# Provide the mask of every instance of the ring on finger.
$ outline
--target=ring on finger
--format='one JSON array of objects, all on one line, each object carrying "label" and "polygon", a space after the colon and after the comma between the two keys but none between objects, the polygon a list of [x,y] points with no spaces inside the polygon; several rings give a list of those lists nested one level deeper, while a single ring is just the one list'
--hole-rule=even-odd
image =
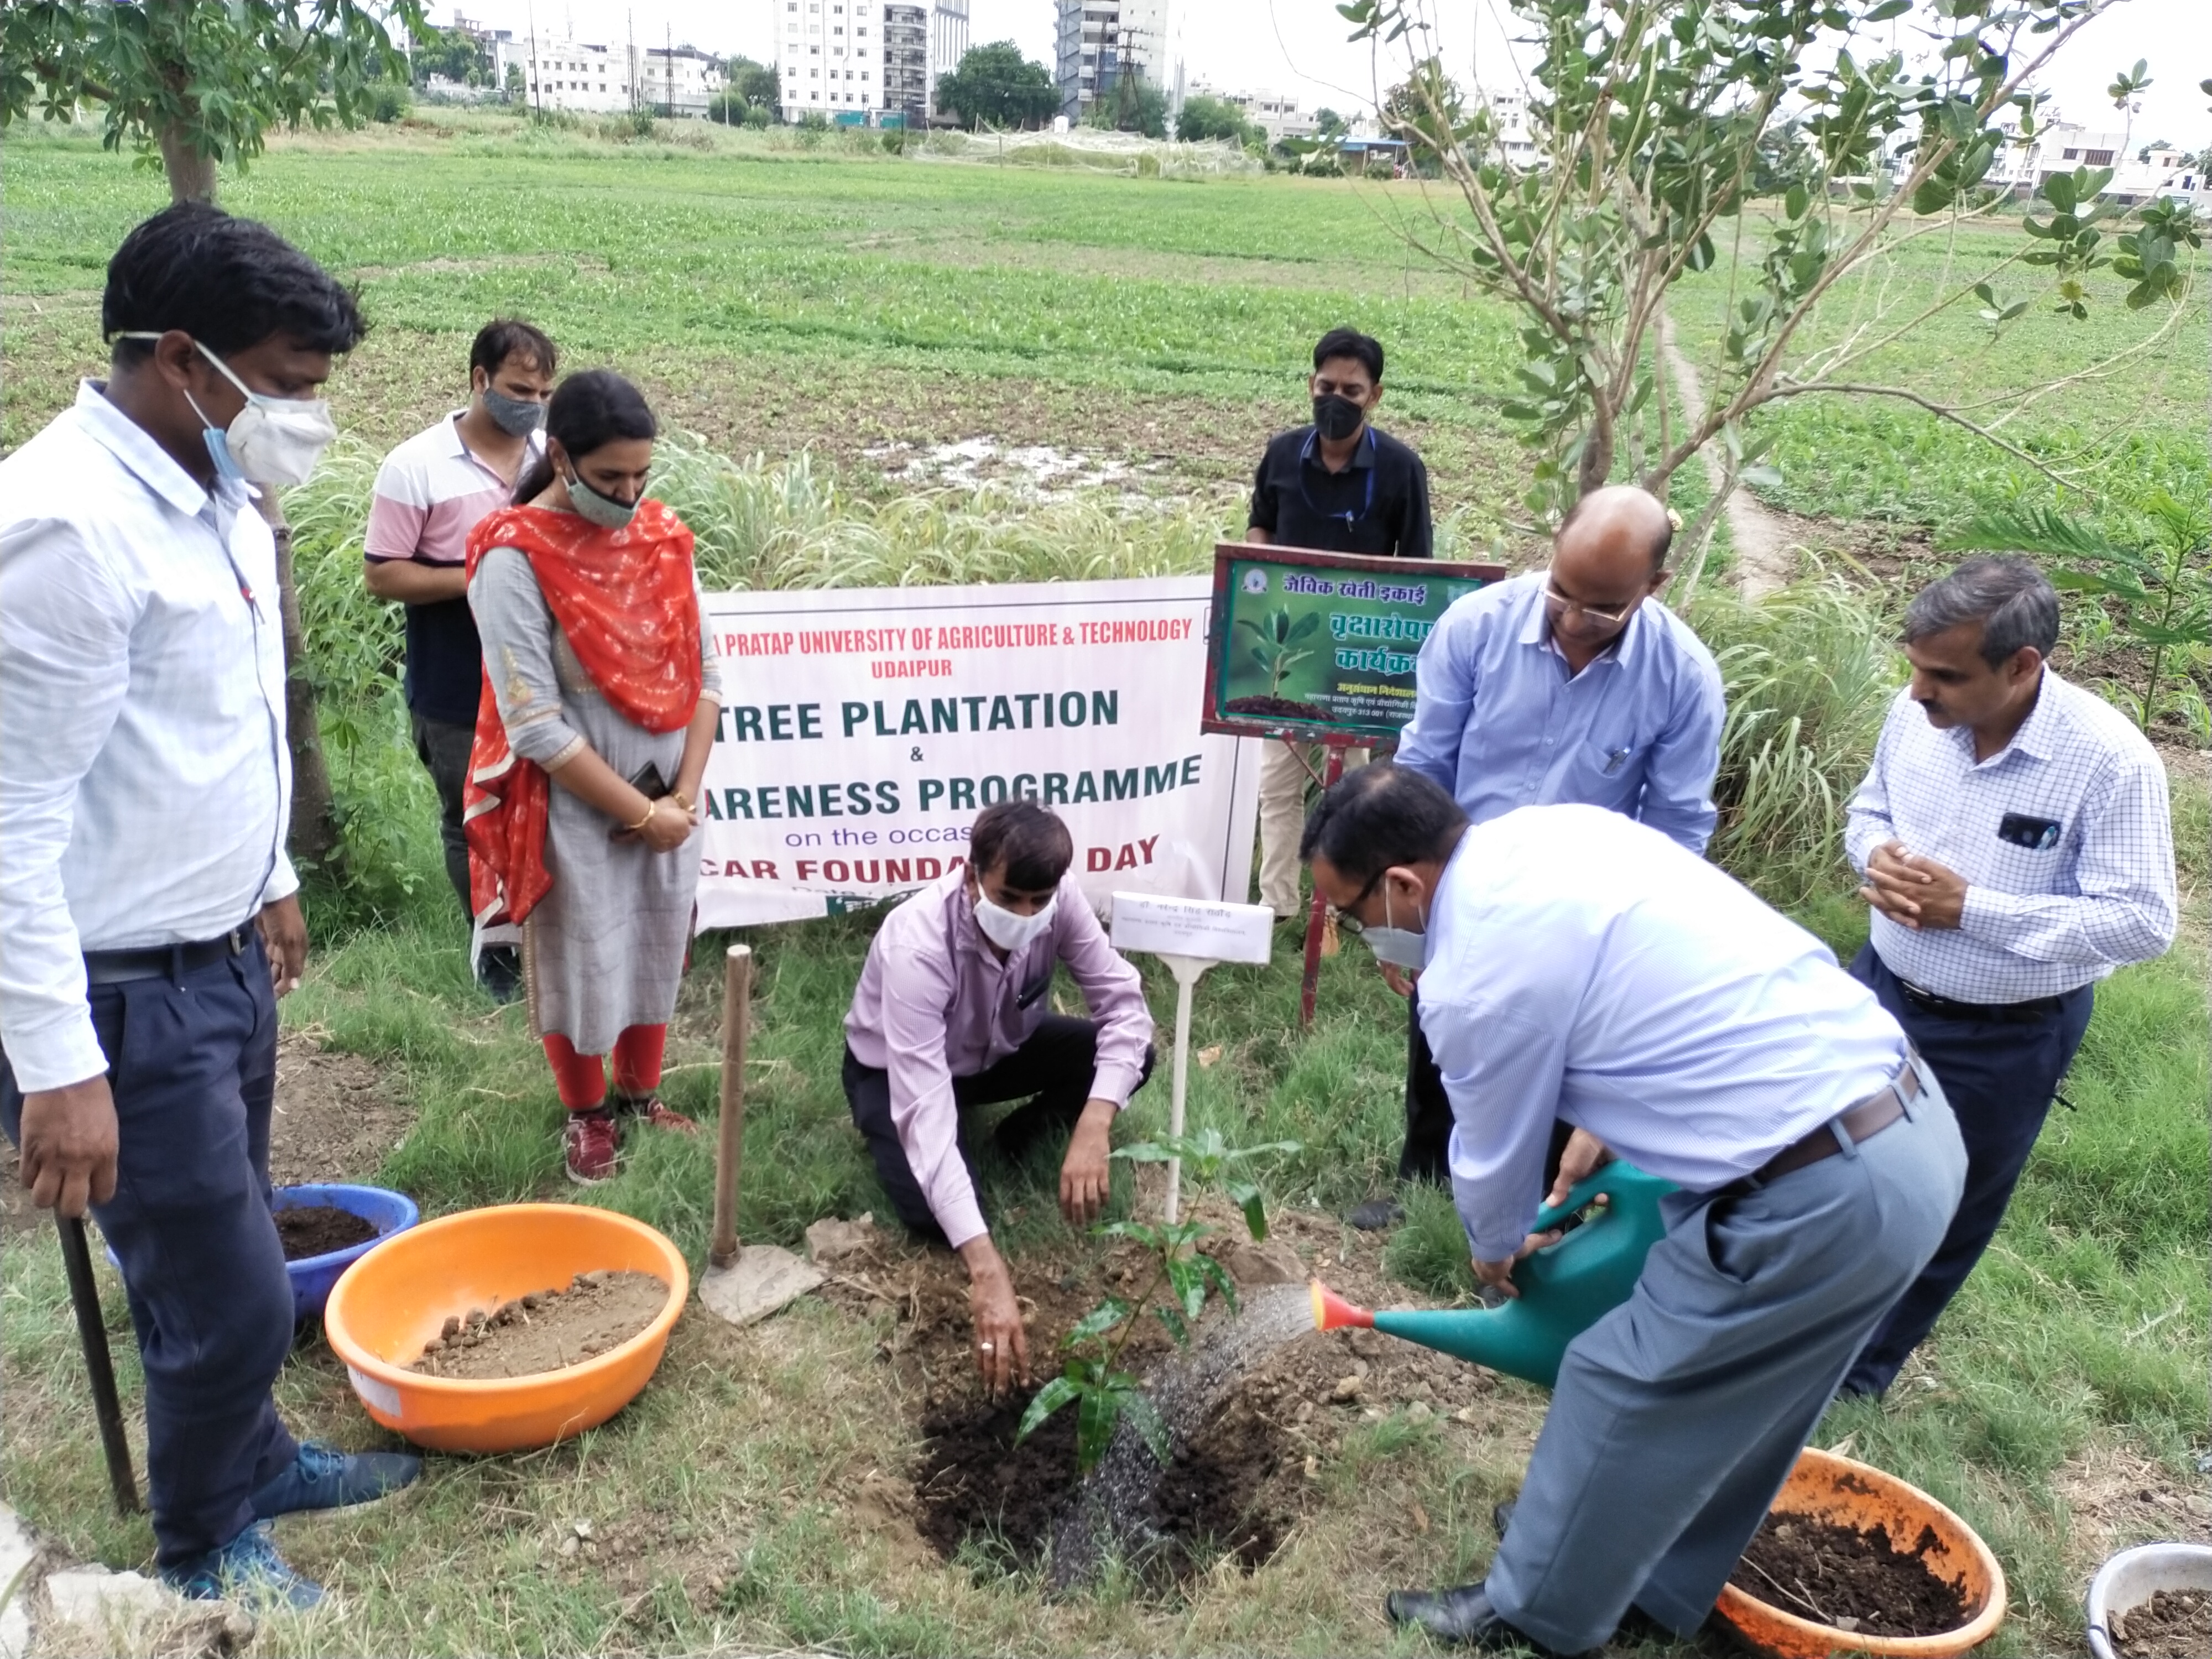
[{"label": "ring on finger", "polygon": [[992,1341],[986,1340],[979,1343],[979,1350],[988,1354],[995,1351],[995,1346]]}]

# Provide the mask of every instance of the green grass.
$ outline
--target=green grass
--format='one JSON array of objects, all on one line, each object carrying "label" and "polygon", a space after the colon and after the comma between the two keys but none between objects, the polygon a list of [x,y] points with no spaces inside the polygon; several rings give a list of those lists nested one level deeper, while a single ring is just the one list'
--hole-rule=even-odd
[{"label": "green grass", "polygon": [[[1512,516],[1522,461],[1492,413],[1516,355],[1509,316],[1405,264],[1384,223],[1407,192],[1279,178],[1177,181],[927,162],[696,132],[619,146],[583,131],[443,116],[434,127],[281,144],[225,200],[266,216],[360,284],[378,331],[332,388],[352,442],[288,506],[300,531],[300,586],[352,864],[308,893],[319,954],[286,1024],[381,1066],[417,1115],[382,1172],[435,1212],[538,1194],[579,1198],[647,1218],[702,1261],[713,1172],[705,1144],[652,1137],[614,1183],[580,1195],[559,1180],[559,1103],[524,1015],[474,991],[391,676],[394,619],[357,585],[360,505],[377,450],[452,403],[465,337],[490,312],[523,309],[555,329],[573,363],[612,362],[638,373],[684,439],[664,449],[661,486],[696,527],[709,581],[763,587],[1036,579],[1200,568],[1265,433],[1297,417],[1304,343],[1347,319],[1386,337],[1392,418],[1422,441],[1459,545],[1480,547]],[[1382,1588],[1473,1577],[1488,1556],[1487,1505],[1514,1488],[1542,1395],[1510,1384],[1481,1427],[1381,1418],[1319,1460],[1316,1503],[1282,1557],[1249,1581],[1219,1571],[1164,1600],[1121,1578],[1052,1603],[1024,1576],[927,1557],[866,1494],[909,1466],[912,1431],[876,1347],[890,1322],[810,1303],[747,1334],[686,1319],[653,1389],[605,1429],[527,1459],[440,1460],[423,1492],[381,1513],[285,1526],[284,1547],[346,1596],[342,1613],[270,1627],[268,1652],[651,1652],[822,1647],[868,1653],[1376,1651],[1391,1644],[1376,1609]],[[2015,1584],[2015,1619],[1992,1653],[2070,1650],[2094,1532],[2069,1507],[2075,1474],[2121,1449],[2182,1480],[2206,1444],[2207,1209],[2203,788],[2186,782],[2175,799],[2192,901],[2185,948],[2107,984],[2081,1058],[1991,1254],[1892,1401],[1838,1408],[1821,1432],[1952,1501],[1998,1549]],[[1847,956],[1865,927],[1832,859],[1838,800],[1856,781],[1894,677],[1883,595],[1814,582],[1754,609],[1711,586],[1693,611],[1729,676],[1721,859]],[[1355,948],[1325,963],[1316,1024],[1297,1030],[1296,959],[1212,972],[1198,993],[1191,1121],[1235,1139],[1299,1142],[1267,1175],[1275,1200],[1334,1212],[1388,1187],[1403,1118],[1404,1011]],[[817,1216],[885,1210],[839,1089],[840,1020],[876,916],[758,930],[741,1232],[790,1244]],[[0,258],[10,357],[0,441],[20,442],[98,362],[96,291],[107,250],[161,196],[157,181],[76,137],[10,133]],[[150,1534],[108,1514],[55,1253],[12,1239],[0,1285],[8,1498],[70,1551],[121,1565],[143,1564]],[[2014,485],[2005,466],[1900,408],[1808,404],[1785,412],[1781,500],[1843,546],[1893,522],[1941,525]],[[864,453],[880,441],[942,441],[983,432],[1146,461],[1134,502],[908,492]],[[2201,313],[2177,336],[2179,359],[2137,385],[2094,382],[2022,423],[2037,443],[2072,444],[2129,418],[2112,464],[2203,489]],[[2065,368],[2119,337],[2109,305],[2086,330],[2043,324],[1992,353],[1953,325],[1903,370],[1995,387],[2043,355]],[[701,940],[671,1041],[671,1103],[713,1116],[721,938]],[[1415,1194],[1387,1264],[1410,1294],[1449,1299],[1471,1291],[1458,1222],[1441,1194]],[[1013,1263],[1076,1252],[1053,1205],[1051,1170],[989,1164],[984,1176]],[[296,1423],[358,1444],[368,1432],[328,1351],[310,1346],[284,1374],[280,1400]],[[1165,1077],[1138,1097],[1124,1136],[1164,1128]],[[107,1299],[127,1397],[139,1383],[113,1279]],[[586,1518],[607,1542],[597,1555],[560,1555],[562,1530]],[[1152,1006],[1172,1007],[1172,981],[1145,961]],[[1711,286],[1678,302],[1693,342]]]}]

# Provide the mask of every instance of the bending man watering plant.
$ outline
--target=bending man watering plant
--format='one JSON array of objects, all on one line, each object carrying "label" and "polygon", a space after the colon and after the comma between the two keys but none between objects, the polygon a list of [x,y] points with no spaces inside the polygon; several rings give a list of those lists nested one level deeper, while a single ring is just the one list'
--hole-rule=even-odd
[{"label": "bending man watering plant", "polygon": [[1423,969],[1420,1018],[1453,1110],[1449,1172],[1481,1282],[1515,1296],[1514,1263],[1549,1240],[1532,1236],[1554,1122],[1574,1126],[1562,1180],[1592,1167],[1606,1148],[1683,1188],[1662,1200],[1668,1231],[1650,1251],[1631,1297],[1571,1341],[1517,1506],[1485,1582],[1432,1593],[1395,1592],[1388,1613],[1445,1640],[1576,1655],[1602,1645],[1632,1609],[1682,1635],[1701,1625],[1864,1340],[1934,1253],[1960,1198],[1966,1161],[1957,1126],[1933,1075],[1912,1063],[1899,1025],[1817,940],[1669,836],[1593,805],[1527,806],[1475,827],[1438,784],[1403,767],[1369,767],[1334,786],[1310,818],[1302,846],[1318,889],[1386,962]]},{"label": "bending man watering plant", "polygon": [[[969,1273],[978,1371],[992,1394],[1029,1380],[1029,1353],[1011,1275],[987,1231],[964,1116],[978,1106],[1027,1099],[998,1125],[994,1136],[1001,1154],[1019,1162],[1050,1137],[1068,1133],[1058,1189],[1062,1212],[1072,1226],[1098,1220],[1108,1201],[1110,1125],[1151,1072],[1152,1023],[1135,969],[1113,949],[1071,872],[1074,848],[1065,823],[1036,802],[1016,799],[984,809],[972,825],[969,861],[896,907],[873,939],[848,1018],[843,1081],[849,1104],[894,1209],[911,1230],[951,1245]],[[1083,1020],[1051,1012],[1049,992],[1056,966],[1066,964],[1093,1016]]]}]

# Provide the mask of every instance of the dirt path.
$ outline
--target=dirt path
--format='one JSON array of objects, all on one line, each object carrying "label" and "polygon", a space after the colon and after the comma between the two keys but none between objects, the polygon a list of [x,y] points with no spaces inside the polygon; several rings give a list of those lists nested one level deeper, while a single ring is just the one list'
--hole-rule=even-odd
[{"label": "dirt path", "polygon": [[[1745,598],[1755,599],[1787,585],[1795,574],[1795,557],[1781,521],[1741,487],[1729,496],[1724,510],[1735,556],[1739,586]],[[1672,380],[1678,404],[1685,410],[1702,410],[1705,405],[1696,368],[1677,347],[1671,318],[1662,310],[1659,319],[1659,346]],[[1709,447],[1700,453],[1711,489],[1720,489],[1725,472],[1717,452]]]}]

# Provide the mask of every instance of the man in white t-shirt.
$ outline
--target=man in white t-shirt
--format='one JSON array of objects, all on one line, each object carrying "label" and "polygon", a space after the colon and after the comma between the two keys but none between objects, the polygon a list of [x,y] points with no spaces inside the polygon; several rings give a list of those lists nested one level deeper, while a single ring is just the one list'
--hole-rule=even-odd
[{"label": "man in white t-shirt", "polygon": [[[482,674],[480,643],[465,595],[465,551],[468,535],[483,518],[507,503],[526,456],[541,444],[544,410],[556,373],[556,350],[547,335],[526,322],[501,319],[489,323],[476,337],[470,356],[470,404],[395,448],[380,468],[364,542],[366,584],[371,594],[406,605],[406,691],[416,751],[439,793],[445,862],[465,915],[473,920],[462,798],[477,718]],[[520,989],[519,955],[512,929],[486,929],[476,967],[479,981],[494,997],[508,1001]]]}]

